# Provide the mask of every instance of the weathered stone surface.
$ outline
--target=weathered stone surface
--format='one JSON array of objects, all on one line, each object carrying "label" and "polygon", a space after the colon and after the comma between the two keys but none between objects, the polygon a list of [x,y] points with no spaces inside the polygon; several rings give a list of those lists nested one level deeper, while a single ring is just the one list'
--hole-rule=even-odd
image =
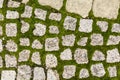
[{"label": "weathered stone surface", "polygon": [[88,37],[84,37],[80,38],[80,39],[77,43],[77,45],[82,46],[86,46],[88,39]]},{"label": "weathered stone surface", "polygon": [[28,61],[28,60],[30,56],[30,50],[27,50],[26,49],[22,50],[19,54],[19,59],[18,60],[19,62]]},{"label": "weathered stone surface", "polygon": [[0,40],[0,52],[4,51],[3,50],[3,46],[1,38]]},{"label": "weathered stone surface", "polygon": [[0,13],[0,21],[3,21],[4,19],[4,15]]},{"label": "weathered stone surface", "polygon": [[79,28],[79,31],[82,32],[88,33],[92,32],[92,28],[93,20],[91,19],[80,19],[79,26],[80,24]]},{"label": "weathered stone surface", "polygon": [[72,60],[72,52],[70,48],[65,49],[63,52],[61,52],[60,56],[61,60]]},{"label": "weathered stone surface", "polygon": [[74,60],[75,58],[76,63],[81,64],[87,64],[88,62],[88,56],[87,51],[88,50],[84,49],[77,48],[75,51],[74,56]]},{"label": "weathered stone surface", "polygon": [[21,28],[21,32],[23,33],[27,33],[25,32],[29,31],[30,26],[29,23],[22,20],[21,23],[22,23]]},{"label": "weathered stone surface", "polygon": [[17,76],[17,78],[15,79],[20,80],[30,80],[32,73],[31,74],[32,70],[31,72],[31,67],[27,65],[20,65],[22,66],[18,66],[17,73],[18,71]]},{"label": "weathered stone surface", "polygon": [[1,80],[15,80],[16,76],[16,72],[13,70],[3,70],[1,76]]},{"label": "weathered stone surface", "polygon": [[102,35],[97,33],[98,34],[94,33],[91,35],[91,43],[89,43],[93,46],[98,46],[96,45],[100,46],[103,45],[103,36]]},{"label": "weathered stone surface", "polygon": [[89,73],[87,69],[83,68],[80,70],[79,77],[80,78],[88,78],[89,77]]},{"label": "weathered stone surface", "polygon": [[92,56],[92,60],[95,61],[101,61],[105,60],[105,56],[101,51],[97,50],[96,49]]},{"label": "weathered stone surface", "polygon": [[20,45],[23,46],[29,46],[30,45],[30,41],[29,38],[20,38]]},{"label": "weathered stone surface", "polygon": [[106,61],[107,63],[111,63],[120,62],[120,56],[119,52],[117,48],[113,48],[115,49],[109,50],[107,52],[107,56]]},{"label": "weathered stone surface", "polygon": [[110,35],[109,37],[106,45],[115,45],[119,44],[120,40],[120,36]]},{"label": "weathered stone surface", "polygon": [[52,68],[56,67],[58,62],[57,61],[57,57],[55,55],[51,54],[47,54],[46,57],[45,64],[46,62],[46,68]]},{"label": "weathered stone surface", "polygon": [[59,49],[59,38],[57,37],[53,37],[55,38],[47,38],[45,41],[45,50],[48,51],[58,51]]},{"label": "weathered stone surface", "polygon": [[69,79],[75,76],[76,68],[76,66],[74,65],[66,65],[65,67],[64,65],[63,75],[62,73],[63,78],[68,79]]},{"label": "weathered stone surface", "polygon": [[42,49],[43,47],[43,46],[39,40],[37,39],[35,39],[32,44],[32,48],[35,49]]},{"label": "weathered stone surface", "polygon": [[5,49],[11,52],[16,52],[18,49],[18,47],[16,43],[12,40],[8,40],[5,46],[7,48]]},{"label": "weathered stone surface", "polygon": [[27,4],[29,1],[30,0],[22,0],[22,3]]},{"label": "weathered stone surface", "polygon": [[7,68],[12,67],[16,67],[17,65],[17,60],[15,56],[6,54],[5,57],[5,63]]},{"label": "weathered stone surface", "polygon": [[119,5],[119,0],[110,0],[112,1],[108,0],[94,0],[93,7],[93,13],[95,17],[98,17],[112,19],[116,19],[118,15]]},{"label": "weathered stone surface", "polygon": [[34,73],[33,78],[33,80],[46,80],[46,78],[44,68],[40,67],[35,67],[33,73]]},{"label": "weathered stone surface", "polygon": [[93,0],[67,0],[66,5],[66,9],[68,12],[75,13],[80,15],[84,18],[88,16],[91,9]]},{"label": "weathered stone surface", "polygon": [[16,37],[17,33],[17,24],[15,23],[7,23],[6,26],[6,33],[7,37]]},{"label": "weathered stone surface", "polygon": [[37,8],[36,10],[35,8],[34,15],[35,13],[35,18],[37,18],[45,21],[47,13],[48,12],[42,9]]},{"label": "weathered stone surface", "polygon": [[112,27],[112,28],[111,32],[120,33],[120,24],[116,23],[114,23]]},{"label": "weathered stone surface", "polygon": [[76,36],[74,34],[70,34],[68,35],[62,36],[62,45],[65,46],[74,46]]},{"label": "weathered stone surface", "polygon": [[0,0],[0,8],[4,8],[3,7],[4,0]]},{"label": "weathered stone surface", "polygon": [[33,34],[36,36],[41,36],[45,35],[46,31],[46,26],[42,24],[38,23],[35,24],[35,29],[33,30]]},{"label": "weathered stone surface", "polygon": [[46,5],[51,6],[51,7],[56,9],[59,10],[60,10],[63,4],[63,0],[56,0],[58,1],[54,0],[38,0],[38,3],[42,5]]},{"label": "weathered stone surface", "polygon": [[1,56],[0,57],[0,68],[4,67],[3,66],[3,60]]},{"label": "weathered stone surface", "polygon": [[16,8],[20,6],[20,2],[15,1],[11,0],[9,0],[7,6],[12,8]]},{"label": "weathered stone surface", "polygon": [[49,19],[57,21],[60,21],[62,17],[61,14],[62,13],[50,13],[49,18]]},{"label": "weathered stone surface", "polygon": [[7,10],[6,18],[9,19],[18,19],[19,17],[19,13],[16,11]]},{"label": "weathered stone surface", "polygon": [[31,6],[27,6],[26,4],[24,12],[20,15],[22,16],[20,17],[29,18],[32,16],[32,12],[33,8]]},{"label": "weathered stone surface", "polygon": [[63,23],[65,29],[68,30],[75,31],[76,27],[76,25],[77,19],[70,16],[67,16],[64,21],[64,25]]},{"label": "weathered stone surface", "polygon": [[111,66],[113,67],[108,67],[107,69],[109,73],[109,76],[112,77],[116,77],[117,75],[117,71],[116,66]]},{"label": "weathered stone surface", "polygon": [[59,34],[59,30],[57,26],[49,26],[49,33],[54,34]]},{"label": "weathered stone surface", "polygon": [[106,73],[104,67],[102,63],[96,63],[98,64],[93,64],[90,69],[93,76],[99,77],[103,77],[105,74]]},{"label": "weathered stone surface", "polygon": [[60,80],[59,77],[59,75],[57,71],[56,70],[48,69],[47,74],[47,80]]},{"label": "weathered stone surface", "polygon": [[108,29],[108,22],[104,21],[97,21],[97,23],[96,23],[102,32],[106,32]]},{"label": "weathered stone surface", "polygon": [[38,52],[34,52],[32,55],[31,59],[33,63],[38,64],[36,65],[41,65],[41,60],[40,53]]}]

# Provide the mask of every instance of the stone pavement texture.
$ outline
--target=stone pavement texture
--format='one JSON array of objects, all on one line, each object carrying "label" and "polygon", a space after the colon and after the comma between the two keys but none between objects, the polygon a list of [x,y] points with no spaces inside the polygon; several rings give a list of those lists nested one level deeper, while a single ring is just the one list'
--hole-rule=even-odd
[{"label": "stone pavement texture", "polygon": [[120,9],[119,11],[120,4],[120,0],[0,0],[0,80],[101,80],[120,80],[120,40]]}]

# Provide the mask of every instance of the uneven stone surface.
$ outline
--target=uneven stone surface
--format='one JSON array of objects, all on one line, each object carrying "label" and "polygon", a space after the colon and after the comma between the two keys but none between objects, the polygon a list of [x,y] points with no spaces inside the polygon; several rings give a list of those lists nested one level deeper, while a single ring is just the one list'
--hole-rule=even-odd
[{"label": "uneven stone surface", "polygon": [[109,73],[109,76],[112,77],[116,77],[117,75],[117,71],[116,66],[112,66],[114,67],[108,67],[107,69]]},{"label": "uneven stone surface", "polygon": [[47,74],[47,80],[60,80],[59,77],[59,75],[57,71],[56,70],[48,69]]},{"label": "uneven stone surface", "polygon": [[93,64],[90,69],[93,76],[99,77],[103,77],[105,74],[106,73],[104,67],[102,63],[96,63],[98,64]]},{"label": "uneven stone surface", "polygon": [[41,65],[41,60],[40,53],[38,52],[34,52],[32,55],[31,59],[32,61],[33,62],[38,65]]},{"label": "uneven stone surface", "polygon": [[93,20],[91,19],[80,19],[79,26],[80,24],[79,28],[79,31],[82,32],[88,33],[92,32],[92,28]]},{"label": "uneven stone surface", "polygon": [[63,4],[63,0],[56,0],[58,1],[54,0],[38,0],[38,3],[42,5],[46,5],[51,6],[51,7],[56,9],[59,10],[60,10]]},{"label": "uneven stone surface", "polygon": [[0,52],[4,51],[3,50],[2,40],[0,38]]},{"label": "uneven stone surface", "polygon": [[64,65],[63,75],[62,73],[63,78],[68,79],[69,79],[75,76],[76,68],[76,66],[72,65],[66,65],[65,67]]},{"label": "uneven stone surface", "polygon": [[50,13],[49,18],[49,19],[57,21],[60,21],[61,20],[61,16],[63,16],[59,13]]},{"label": "uneven stone surface", "polygon": [[88,63],[88,59],[87,50],[86,49],[82,49],[78,48],[75,50],[74,57],[74,58],[77,64],[87,64]]},{"label": "uneven stone surface", "polygon": [[1,76],[1,80],[15,80],[16,76],[16,72],[13,70],[3,70]]},{"label": "uneven stone surface", "polygon": [[20,38],[20,45],[23,46],[29,46],[30,45],[30,41],[29,38]]},{"label": "uneven stone surface", "polygon": [[107,0],[103,1],[105,0],[94,0],[93,7],[93,13],[95,17],[98,17],[112,19],[116,19],[118,15],[119,5],[119,0],[110,0],[112,1]]},{"label": "uneven stone surface", "polygon": [[112,63],[119,62],[120,60],[120,56],[119,52],[117,48],[113,48],[115,49],[109,50],[107,51],[107,55],[106,62],[108,63]]},{"label": "uneven stone surface", "polygon": [[3,66],[3,60],[1,56],[0,57],[0,68],[4,67]]},{"label": "uneven stone surface", "polygon": [[16,8],[20,6],[20,2],[9,0],[8,3],[8,5],[7,6],[12,8]]},{"label": "uneven stone surface", "polygon": [[80,38],[80,40],[76,43],[80,46],[86,46],[88,39],[88,37],[84,37]]},{"label": "uneven stone surface", "polygon": [[4,0],[0,0],[0,8],[4,7],[3,6]]},{"label": "uneven stone surface", "polygon": [[19,13],[16,11],[12,11],[8,10],[6,16],[7,19],[15,19],[19,18]]},{"label": "uneven stone surface", "polygon": [[93,0],[67,0],[66,5],[66,10],[69,12],[78,14],[84,18],[88,16],[91,9]]},{"label": "uneven stone surface", "polygon": [[102,32],[106,32],[108,29],[108,22],[104,21],[97,21],[97,23],[96,23]]},{"label": "uneven stone surface", "polygon": [[0,21],[3,21],[4,19],[4,15],[0,13]]},{"label": "uneven stone surface", "polygon": [[43,47],[43,46],[39,40],[37,39],[35,39],[32,44],[32,48],[35,49],[42,49]]},{"label": "uneven stone surface", "polygon": [[54,34],[59,34],[59,30],[57,26],[49,26],[49,33]]},{"label": "uneven stone surface", "polygon": [[114,23],[112,27],[112,30],[111,31],[116,33],[120,33],[120,24],[116,23]]},{"label": "uneven stone surface", "polygon": [[30,26],[29,23],[25,22],[26,21],[21,21],[22,25],[21,28],[21,32],[23,33],[27,33],[25,32],[29,31]]},{"label": "uneven stone surface", "polygon": [[120,40],[120,36],[110,35],[109,37],[106,45],[115,45],[119,44]]},{"label": "uneven stone surface", "polygon": [[87,69],[84,68],[80,70],[79,78],[88,78],[89,77],[89,73]]}]

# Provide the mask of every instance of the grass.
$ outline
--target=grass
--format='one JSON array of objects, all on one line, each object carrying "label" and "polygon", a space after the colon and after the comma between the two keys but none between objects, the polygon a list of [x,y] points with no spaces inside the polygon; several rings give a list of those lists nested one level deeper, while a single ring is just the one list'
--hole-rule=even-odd
[{"label": "grass", "polygon": [[[82,17],[77,14],[67,12],[65,8],[66,0],[64,0],[64,6],[60,9],[62,10],[58,11],[54,9],[49,6],[43,6],[38,4],[37,0],[30,0],[30,2],[26,4],[29,5],[33,7],[33,11],[36,8],[41,8],[47,11],[47,17],[46,21],[43,21],[35,18],[34,11],[32,17],[29,19],[21,18],[14,20],[12,20],[4,19],[4,21],[0,21],[1,24],[0,24],[3,28],[4,33],[2,37],[1,35],[0,38],[5,37],[5,41],[3,41],[3,44],[6,44],[6,41],[10,39],[14,40],[18,45],[18,51],[16,52],[8,52],[4,47],[4,51],[0,53],[0,54],[3,58],[3,59],[5,58],[5,54],[9,54],[14,55],[17,57],[17,60],[19,56],[19,52],[24,49],[32,50],[31,51],[31,56],[34,51],[39,51],[41,56],[42,65],[39,65],[44,68],[45,68],[45,60],[46,54],[53,54],[57,57],[58,61],[58,66],[55,68],[53,69],[57,70],[60,75],[60,80],[66,80],[62,78],[63,68],[66,65],[76,65],[76,73],[75,77],[74,77],[68,80],[79,80],[79,72],[82,68],[86,68],[89,70],[90,76],[90,77],[86,79],[81,79],[84,80],[119,80],[120,78],[120,63],[109,64],[105,61],[101,62],[95,62],[91,60],[92,55],[95,50],[101,50],[106,56],[106,51],[110,49],[117,48],[120,50],[120,46],[119,45],[113,46],[107,46],[105,45],[107,42],[109,36],[112,35],[120,35],[120,34],[112,33],[111,32],[111,28],[113,23],[120,23],[120,15],[119,13],[118,18],[115,20],[110,19],[112,20],[102,18],[98,18],[94,17],[92,10],[91,12],[90,12],[88,17],[87,18],[93,19],[93,31],[90,33],[83,33],[78,31],[79,23],[79,22]],[[72,51],[74,56],[74,52],[76,48],[84,48],[88,50],[88,54],[89,62],[88,64],[81,65],[76,63],[75,60],[66,61],[62,61],[60,58],[60,54],[64,49],[68,48],[61,45],[61,40],[62,42],[61,36],[65,35],[68,34],[75,34],[76,36],[75,46],[73,47],[69,47]],[[43,49],[39,50],[35,49],[33,49],[30,47],[24,47],[19,45],[19,38],[24,37],[25,37],[29,38],[31,43],[32,43],[34,39],[39,39],[42,44],[46,43],[45,42],[45,39],[48,38],[53,37],[57,37],[55,36],[59,37],[60,41],[60,50],[58,51],[51,52],[47,52]],[[94,33],[99,33],[103,35],[104,39],[104,45],[102,46],[91,46],[90,43],[91,40],[89,39],[87,44],[88,45],[84,47],[80,46],[77,45],[77,41],[80,39],[80,35],[82,37],[89,37],[90,39],[90,35]],[[104,77],[100,78],[95,77],[91,75],[90,68],[91,64],[102,63],[103,63],[104,67],[105,67],[106,73]],[[77,23],[76,30],[74,31],[69,31],[64,29],[63,27],[63,23],[66,16],[71,16],[77,19]],[[17,23],[18,28],[18,32],[17,36],[12,38],[5,35],[5,25],[8,23],[12,23],[10,22]],[[34,24],[36,23],[41,23],[46,25],[47,26],[47,30],[46,34],[42,37],[37,37],[32,34],[32,32],[34,29]],[[5,17],[7,9],[8,10],[17,10],[21,15],[24,11],[25,4],[21,4],[19,8],[8,8],[6,4],[7,4],[8,0],[5,0],[4,5],[4,6],[1,10],[0,8],[0,13],[2,13]],[[97,21],[106,21],[109,23],[109,27],[107,32],[101,32],[97,25],[96,24]],[[118,76],[114,78],[109,78],[109,73],[108,75],[107,67],[112,66],[113,66],[115,65],[117,66]],[[62,15],[62,20],[59,22],[58,22],[51,20],[48,19],[49,15],[52,12],[60,12]],[[20,31],[21,25],[20,21],[23,20],[29,23],[30,25],[30,29],[28,33],[22,34]],[[58,35],[54,34],[49,34],[48,29],[48,27],[51,25],[59,26],[58,27],[60,31],[60,32]],[[33,68],[36,66],[40,66],[35,64],[29,59],[29,61],[28,62],[24,62],[18,63],[18,65],[22,65],[25,64],[29,65]],[[0,69],[0,71],[8,69],[5,67],[5,61],[4,63],[4,67]],[[17,71],[17,69],[15,68],[8,68],[9,69],[13,69]],[[120,13],[120,9],[119,12]]]}]

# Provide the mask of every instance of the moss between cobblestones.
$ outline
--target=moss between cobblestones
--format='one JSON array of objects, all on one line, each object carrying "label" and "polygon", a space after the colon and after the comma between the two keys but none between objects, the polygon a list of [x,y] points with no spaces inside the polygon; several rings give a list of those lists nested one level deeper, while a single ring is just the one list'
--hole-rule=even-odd
[{"label": "moss between cobblestones", "polygon": [[[5,44],[7,40],[12,39],[18,44],[19,44],[19,38],[22,37],[26,37],[30,39],[30,43],[32,43],[34,39],[38,39],[43,43],[41,44],[45,43],[45,39],[50,37],[54,37],[58,36],[61,44],[61,40],[62,42],[61,36],[68,34],[70,34],[74,33],[76,36],[75,46],[69,48],[73,51],[73,55],[76,48],[84,48],[88,50],[89,63],[87,64],[81,65],[76,63],[75,60],[68,61],[64,61],[60,60],[60,52],[61,52],[68,47],[64,47],[60,44],[60,49],[59,51],[49,52],[45,52],[45,50],[43,49],[39,50],[33,49],[30,47],[25,47],[18,45],[19,48],[17,52],[13,53],[11,53],[6,50],[3,51],[0,55],[4,58],[5,54],[10,54],[14,55],[18,58],[19,55],[18,55],[20,51],[24,49],[28,49],[31,50],[31,54],[36,51],[39,51],[41,56],[42,61],[42,65],[41,66],[45,68],[45,58],[46,54],[50,54],[51,53],[56,55],[58,60],[58,65],[56,69],[60,75],[60,79],[62,80],[66,80],[62,78],[62,74],[64,65],[76,65],[76,76],[68,80],[79,80],[79,72],[81,68],[86,68],[90,71],[90,67],[91,65],[97,63],[101,63],[99,62],[95,62],[91,60],[93,52],[97,49],[103,51],[103,52],[106,56],[106,53],[105,53],[108,49],[112,49],[116,47],[120,50],[120,46],[105,46],[106,43],[108,39],[109,35],[113,34],[110,32],[113,23],[120,23],[120,14],[116,20],[110,20],[106,19],[96,18],[93,16],[93,12],[91,11],[88,18],[93,19],[93,31],[90,33],[83,33],[78,31],[80,16],[76,14],[72,13],[68,13],[65,8],[65,6],[66,0],[64,0],[64,5],[60,11],[58,11],[48,6],[42,6],[38,4],[37,0],[30,0],[29,4],[28,2],[27,4],[33,7],[33,9],[37,8],[41,8],[47,11],[47,17],[46,21],[44,21],[34,18],[34,15],[32,15],[32,17],[28,19],[20,18],[16,20],[5,20],[0,22],[1,24],[0,25],[3,26],[3,30],[4,32],[3,36],[0,37],[1,39],[4,35],[5,39],[6,40],[2,42]],[[104,44],[101,48],[101,46],[93,46],[89,45],[90,42],[90,38],[88,41],[87,46],[83,47],[81,47],[77,45],[77,41],[79,40],[80,36],[82,36],[91,37],[89,36],[93,33],[99,33],[103,35],[104,37]],[[90,74],[90,77],[86,79],[81,79],[84,80],[119,80],[120,78],[120,76],[115,77],[117,78],[109,78],[108,71],[107,72],[107,67],[110,66],[117,65],[118,76],[119,75],[120,75],[120,63],[109,64],[104,61],[102,62],[105,68],[106,72],[105,76],[101,78],[94,77]],[[10,38],[5,35],[5,24],[10,22],[17,23],[18,27],[18,32],[17,37]],[[63,28],[63,23],[66,16],[69,16],[67,15],[77,18],[77,26],[75,31],[68,31]],[[32,33],[32,32],[34,28],[34,23],[38,23],[38,22],[46,25],[47,27],[47,31],[45,36],[41,37],[35,37]],[[25,5],[23,4],[21,4],[19,8],[8,8],[6,4],[7,4],[8,0],[5,0],[4,5],[4,6],[0,11],[0,13],[3,13],[5,17],[5,15],[7,10],[17,10],[20,14],[23,13]],[[109,23],[109,27],[107,32],[103,33],[100,30],[96,24],[97,21],[107,21]],[[54,20],[49,20],[48,17],[51,12],[60,12],[62,15],[62,19],[60,22],[52,21]],[[24,20],[30,24],[30,28],[29,32],[25,33],[26,34],[21,34],[20,29],[21,24],[20,23],[21,20]],[[58,26],[59,30],[61,31],[60,34],[56,35],[56,34],[53,35],[48,33],[48,28],[51,24],[52,25]],[[31,62],[30,58],[28,62],[21,62],[17,65],[27,64],[31,66],[32,67],[39,66],[34,64],[33,65],[32,60]],[[6,69],[4,66],[0,71]],[[17,71],[15,68],[8,68],[11,69],[15,69]],[[115,34],[114,32],[114,35],[118,35],[120,34]],[[119,12],[120,13],[120,9]],[[90,73],[92,72],[88,72]]]}]

